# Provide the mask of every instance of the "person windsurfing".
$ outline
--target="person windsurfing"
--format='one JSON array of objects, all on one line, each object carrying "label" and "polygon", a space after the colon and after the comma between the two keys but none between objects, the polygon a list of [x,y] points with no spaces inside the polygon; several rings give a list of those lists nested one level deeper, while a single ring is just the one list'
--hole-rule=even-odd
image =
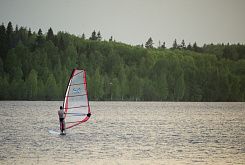
[{"label": "person windsurfing", "polygon": [[59,109],[58,113],[60,124],[60,132],[61,130],[60,134],[65,134],[65,119],[64,121],[65,114],[64,110],[62,106],[60,106],[60,111]]}]

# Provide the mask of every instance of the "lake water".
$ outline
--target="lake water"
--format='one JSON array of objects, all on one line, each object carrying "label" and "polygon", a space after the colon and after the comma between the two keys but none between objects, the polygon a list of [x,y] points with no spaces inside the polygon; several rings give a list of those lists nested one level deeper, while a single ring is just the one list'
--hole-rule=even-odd
[{"label": "lake water", "polygon": [[49,129],[58,130],[59,125],[57,111],[62,102],[58,102],[38,101],[34,102],[22,101],[0,101],[0,164],[94,164],[98,165],[129,164],[204,164],[245,164],[245,103],[208,103],[178,102],[91,102],[92,115],[89,121],[73,129],[68,130],[66,136],[55,135],[48,132]]}]

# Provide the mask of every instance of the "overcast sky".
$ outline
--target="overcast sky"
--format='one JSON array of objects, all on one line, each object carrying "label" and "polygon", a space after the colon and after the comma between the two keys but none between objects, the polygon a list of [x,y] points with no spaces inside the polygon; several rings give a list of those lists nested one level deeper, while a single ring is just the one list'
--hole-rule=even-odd
[{"label": "overcast sky", "polygon": [[205,43],[245,43],[245,0],[0,0],[0,21],[7,25],[10,20],[15,28],[16,25],[27,27],[37,32],[40,27],[45,34],[50,26],[56,34],[58,31],[62,31],[81,36],[83,32],[87,38],[90,37],[93,30],[101,32],[103,39],[108,40],[112,35],[115,40],[129,44],[135,45],[145,43],[151,36],[154,42],[154,46],[158,46],[159,41],[165,41],[167,47],[171,47],[175,37],[179,44],[183,38],[187,44],[196,42],[200,47]]}]

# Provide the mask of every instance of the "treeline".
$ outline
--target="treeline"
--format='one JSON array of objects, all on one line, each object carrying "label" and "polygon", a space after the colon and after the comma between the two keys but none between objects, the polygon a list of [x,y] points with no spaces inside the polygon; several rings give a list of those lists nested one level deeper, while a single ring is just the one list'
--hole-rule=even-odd
[{"label": "treeline", "polygon": [[[205,44],[201,47],[198,46],[196,42],[192,43],[194,44],[189,43],[186,47],[185,41],[183,39],[180,44],[178,44],[176,39],[175,39],[172,45],[171,50],[177,50],[175,49],[182,50],[187,50],[196,52],[201,53],[207,53],[216,55],[218,59],[223,58],[232,60],[236,60],[245,59],[245,46],[238,43],[239,44],[234,44],[230,45],[229,43],[225,44],[224,43],[215,45],[213,44]],[[154,44],[152,38],[150,37],[145,44],[145,48],[154,48],[153,46]],[[166,49],[165,42],[161,43],[160,40],[157,49]],[[139,45],[142,47],[144,47],[144,45]]]},{"label": "treeline", "polygon": [[107,41],[103,40],[101,33],[93,31],[90,37],[87,40],[84,34],[80,37],[62,32],[54,34],[51,28],[44,35],[41,29],[36,33],[23,27],[16,26],[14,30],[11,22],[9,22],[6,28],[3,23],[0,28],[0,100],[62,100],[63,98],[68,79],[73,68],[86,69],[87,73],[89,93],[90,100],[124,100],[165,101],[245,101],[245,62],[244,58],[245,52],[245,46],[240,44],[234,45],[205,45],[199,48],[195,43],[189,47],[184,44],[178,45],[176,40],[176,45],[169,49],[165,48],[165,43],[157,48],[153,48],[153,40],[148,40],[144,46],[132,46],[116,42],[112,37]]}]

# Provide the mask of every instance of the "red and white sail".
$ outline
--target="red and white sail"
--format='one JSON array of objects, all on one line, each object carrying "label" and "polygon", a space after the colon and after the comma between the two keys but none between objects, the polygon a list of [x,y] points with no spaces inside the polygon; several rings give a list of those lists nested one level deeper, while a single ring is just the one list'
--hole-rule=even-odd
[{"label": "red and white sail", "polygon": [[68,129],[87,121],[89,119],[91,114],[90,109],[88,98],[87,84],[86,79],[86,71],[84,70],[73,69],[71,76],[68,83],[64,101],[63,104],[64,109],[65,113],[65,117],[66,129]]}]

